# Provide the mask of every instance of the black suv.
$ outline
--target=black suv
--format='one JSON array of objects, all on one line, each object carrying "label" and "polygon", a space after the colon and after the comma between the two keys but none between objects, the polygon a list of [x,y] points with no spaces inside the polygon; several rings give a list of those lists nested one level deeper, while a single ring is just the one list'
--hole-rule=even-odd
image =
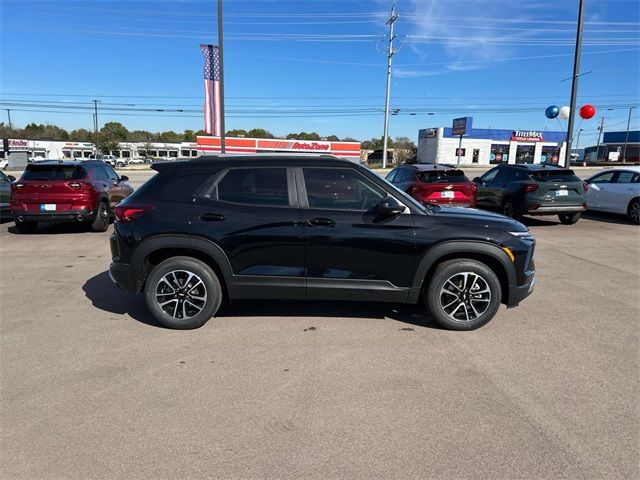
[{"label": "black suv", "polygon": [[512,308],[532,292],[534,284],[534,240],[525,226],[498,214],[419,203],[366,168],[345,160],[324,157],[220,156],[153,164],[158,173],[116,208],[115,231],[111,237],[112,262],[110,272],[113,280],[125,291],[144,294],[149,310],[160,323],[171,328],[186,329],[200,327],[214,315],[224,300],[271,299],[351,300],[424,304],[440,324],[451,329],[470,330],[485,324],[495,315],[501,302]]},{"label": "black suv", "polygon": [[562,224],[575,224],[579,219],[586,206],[585,194],[587,187],[586,183],[576,176],[573,170],[552,166],[524,164],[518,165],[500,165],[488,171],[481,177],[477,177],[473,180],[478,186],[476,203],[478,207],[497,210],[509,217],[519,218],[523,215],[558,215]]}]

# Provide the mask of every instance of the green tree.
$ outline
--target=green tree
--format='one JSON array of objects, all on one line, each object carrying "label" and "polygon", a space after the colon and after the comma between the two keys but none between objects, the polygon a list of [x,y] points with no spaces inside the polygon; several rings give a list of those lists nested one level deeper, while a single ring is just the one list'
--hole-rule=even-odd
[{"label": "green tree", "polygon": [[192,142],[196,141],[196,139],[194,131],[190,129],[185,129],[183,133],[183,140],[188,142]]},{"label": "green tree", "polygon": [[226,132],[226,135],[232,137],[248,137],[249,135],[247,131],[243,129],[234,129]]},{"label": "green tree", "polygon": [[129,131],[119,122],[106,122],[100,130],[96,143],[99,149],[103,153],[115,152],[119,151],[119,146],[118,142],[126,140]]},{"label": "green tree", "polygon": [[358,142],[358,140],[352,137],[346,137],[342,139],[342,141],[347,142]]},{"label": "green tree", "polygon": [[339,137],[338,137],[335,135],[331,135],[327,137],[327,141],[334,141],[332,142],[340,141]]},{"label": "green tree", "polygon": [[159,133],[157,136],[158,141],[167,143],[180,142],[181,142],[183,137],[179,134],[173,131],[164,131],[166,132]]},{"label": "green tree", "polygon": [[274,135],[270,132],[264,129],[260,128],[254,128],[256,129],[252,129],[247,132],[247,136],[253,138],[274,138]]},{"label": "green tree", "polygon": [[23,136],[29,139],[38,140],[44,138],[45,126],[41,124],[32,123],[25,126],[23,130]]},{"label": "green tree", "polygon": [[88,130],[83,128],[79,128],[81,129],[76,129],[72,130],[69,134],[69,140],[77,142],[89,142],[93,140],[94,133]]},{"label": "green tree", "polygon": [[151,132],[144,130],[136,130],[128,132],[127,140],[133,142],[149,142],[153,141],[155,135]]},{"label": "green tree", "polygon": [[205,136],[209,135],[208,133],[201,129],[199,131],[198,129],[195,133],[196,136]]}]

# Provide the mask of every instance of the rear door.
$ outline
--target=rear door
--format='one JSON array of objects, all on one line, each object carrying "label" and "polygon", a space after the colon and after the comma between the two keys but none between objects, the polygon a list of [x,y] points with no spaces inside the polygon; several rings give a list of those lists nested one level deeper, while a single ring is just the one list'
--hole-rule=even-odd
[{"label": "rear door", "polygon": [[230,262],[234,277],[233,283],[230,287],[235,298],[304,298],[305,289],[303,233],[292,168],[265,166],[227,168],[219,172],[210,187],[195,199],[190,215],[193,234],[215,243],[223,250]]},{"label": "rear door", "polygon": [[499,178],[497,177],[505,175],[501,171],[506,170],[506,167],[494,167],[494,168],[485,173],[480,179],[478,184],[477,199],[476,201],[478,205],[491,208],[499,208],[501,205],[501,198],[499,201],[497,189]]},{"label": "rear door", "polygon": [[640,195],[640,173],[632,171],[617,171],[612,180],[607,187],[607,194],[605,199],[606,203],[603,206],[606,210],[615,213],[626,214],[631,199]]}]

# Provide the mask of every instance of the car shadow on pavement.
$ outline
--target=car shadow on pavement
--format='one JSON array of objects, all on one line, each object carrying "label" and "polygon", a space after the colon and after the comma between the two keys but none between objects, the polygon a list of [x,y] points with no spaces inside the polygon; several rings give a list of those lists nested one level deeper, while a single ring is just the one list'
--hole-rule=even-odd
[{"label": "car shadow on pavement", "polygon": [[589,212],[583,214],[581,218],[607,223],[626,225],[633,225],[632,221],[628,217],[623,215],[619,215],[611,213],[589,211]]},{"label": "car shadow on pavement", "polygon": [[78,222],[72,222],[66,223],[56,223],[46,224],[46,223],[38,225],[37,231],[35,233],[23,234],[18,231],[15,225],[8,227],[8,232],[15,235],[24,235],[55,234],[55,235],[62,234],[75,234],[86,233],[90,231],[90,225],[86,222],[82,223]]},{"label": "car shadow on pavement", "polygon": [[[318,301],[262,300],[244,300],[223,304],[215,317],[298,317],[365,318],[375,320],[382,320],[386,318],[421,328],[443,329],[418,305],[362,302]],[[111,280],[107,272],[103,272],[86,281],[82,288],[86,296],[96,308],[117,315],[128,315],[140,323],[164,329],[148,312],[143,296],[130,294],[119,289]]]}]

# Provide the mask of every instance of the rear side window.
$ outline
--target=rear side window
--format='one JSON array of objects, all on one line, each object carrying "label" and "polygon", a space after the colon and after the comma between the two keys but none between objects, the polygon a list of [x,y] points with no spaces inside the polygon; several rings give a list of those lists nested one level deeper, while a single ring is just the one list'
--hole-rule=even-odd
[{"label": "rear side window", "polygon": [[639,177],[640,179],[640,174],[638,173],[626,171],[621,171],[623,172],[619,172],[615,182],[620,184],[623,183],[638,183]]},{"label": "rear side window", "polygon": [[421,181],[427,183],[462,183],[469,182],[469,180],[464,174],[463,170],[448,170],[444,171],[429,171],[419,172],[418,176]]},{"label": "rear side window", "polygon": [[131,198],[144,202],[187,202],[191,200],[205,183],[208,183],[211,178],[216,172],[209,171],[205,172],[199,171],[195,172],[170,170],[155,175],[148,180],[131,195]]},{"label": "rear side window", "polygon": [[289,202],[286,168],[239,168],[229,170],[219,182],[217,186],[217,196],[218,200],[235,203],[255,205],[288,206]]},{"label": "rear side window", "polygon": [[84,179],[87,175],[86,170],[82,167],[78,166],[60,165],[28,165],[22,177],[22,180],[43,181],[62,181]]},{"label": "rear side window", "polygon": [[558,170],[554,169],[552,170],[543,170],[532,172],[531,177],[535,180],[541,182],[581,182],[581,180],[575,175],[573,170],[568,169],[562,170]]}]

